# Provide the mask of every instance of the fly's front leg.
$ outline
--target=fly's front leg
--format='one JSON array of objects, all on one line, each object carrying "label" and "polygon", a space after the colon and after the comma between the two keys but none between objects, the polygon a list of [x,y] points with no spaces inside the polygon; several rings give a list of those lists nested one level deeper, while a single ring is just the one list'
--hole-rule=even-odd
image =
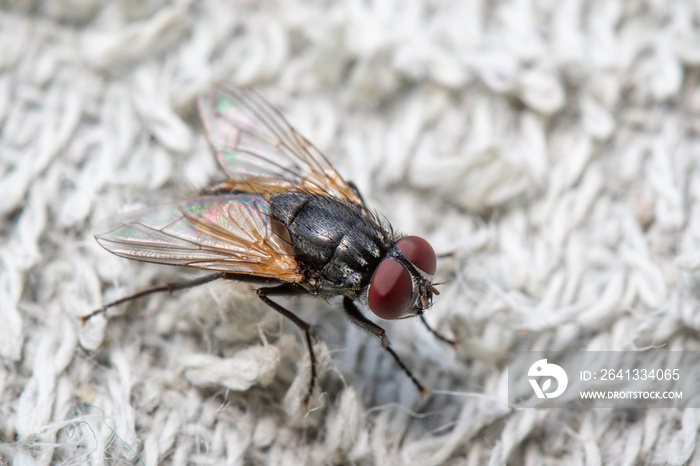
[{"label": "fly's front leg", "polygon": [[406,373],[418,390],[422,398],[426,398],[430,396],[430,390],[424,387],[417,379],[390,346],[389,340],[384,329],[367,319],[356,307],[352,299],[345,297],[343,303],[346,314],[354,324],[358,326],[367,332],[376,336],[380,341],[383,347],[394,359],[400,368]]},{"label": "fly's front leg", "polygon": [[439,340],[453,347],[457,346],[457,341],[446,337],[441,334],[430,326],[425,318],[423,314],[418,314],[422,322],[427,329],[429,331]]},{"label": "fly's front leg", "polygon": [[309,401],[313,391],[316,381],[316,358],[313,349],[310,330],[310,325],[290,311],[271,300],[268,296],[277,295],[287,295],[298,294],[299,291],[284,285],[273,287],[261,288],[257,290],[257,295],[264,303],[278,312],[285,317],[289,319],[303,331],[307,345],[309,353],[311,368],[311,373],[310,380],[307,392],[303,400],[303,405],[307,410],[309,407]]}]

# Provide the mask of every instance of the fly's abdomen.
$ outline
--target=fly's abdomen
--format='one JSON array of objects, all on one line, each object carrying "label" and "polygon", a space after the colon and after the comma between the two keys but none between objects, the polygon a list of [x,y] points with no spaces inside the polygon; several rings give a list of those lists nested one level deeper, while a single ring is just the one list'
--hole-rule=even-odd
[{"label": "fly's abdomen", "polygon": [[271,197],[270,204],[272,217],[281,222],[288,230],[293,242],[297,261],[335,286],[357,289],[368,284],[373,271],[393,244],[393,236],[375,218],[364,211],[358,206],[331,197],[299,193],[286,193]]}]

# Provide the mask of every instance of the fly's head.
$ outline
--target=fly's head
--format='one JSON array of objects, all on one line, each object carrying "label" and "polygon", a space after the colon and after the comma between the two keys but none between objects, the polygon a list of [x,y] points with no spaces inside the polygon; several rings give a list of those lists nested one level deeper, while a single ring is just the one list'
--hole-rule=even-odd
[{"label": "fly's head", "polygon": [[432,305],[433,294],[439,294],[432,281],[436,268],[437,260],[434,250],[425,239],[415,236],[407,236],[398,240],[383,260],[377,267],[372,277],[367,295],[367,303],[369,307],[378,317],[389,320],[409,317],[420,315]]}]

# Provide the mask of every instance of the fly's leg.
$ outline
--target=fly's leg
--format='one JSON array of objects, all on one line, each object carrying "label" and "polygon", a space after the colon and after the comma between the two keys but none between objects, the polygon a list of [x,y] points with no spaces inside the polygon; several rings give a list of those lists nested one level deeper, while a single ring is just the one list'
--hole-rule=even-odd
[{"label": "fly's leg", "polygon": [[421,397],[425,399],[430,396],[430,390],[424,387],[401,360],[391,347],[389,340],[386,335],[386,331],[382,328],[369,320],[358,310],[352,299],[345,297],[343,301],[344,309],[346,314],[354,324],[358,326],[365,331],[374,335],[379,339],[383,347],[394,359],[400,368],[406,373],[418,390]]},{"label": "fly's leg", "polygon": [[441,334],[432,328],[428,323],[423,314],[420,314],[419,316],[422,322],[427,329],[439,340],[450,345],[450,346],[454,347],[457,345],[457,341],[446,337]]},{"label": "fly's leg", "polygon": [[80,318],[83,324],[93,317],[105,312],[110,308],[132,300],[140,298],[154,293],[163,292],[171,292],[189,288],[204,284],[220,278],[224,278],[228,275],[225,273],[215,273],[187,281],[175,282],[148,288],[104,305],[100,308],[87,315]]},{"label": "fly's leg", "polygon": [[357,308],[351,298],[344,297],[343,304],[345,312],[351,322],[359,327],[364,331],[373,335],[378,338],[383,348],[388,348],[390,345],[389,339],[386,335],[386,331],[365,317]]},{"label": "fly's leg", "polygon": [[[437,339],[453,347],[457,346],[457,341],[446,337],[441,334],[432,328],[428,323],[423,314],[419,314],[420,319],[429,332],[433,334]],[[453,251],[445,253],[439,254],[436,256],[438,260],[442,259],[451,258],[453,259],[457,257],[457,251]],[[433,283],[433,285],[438,285],[446,283],[444,281],[440,283]],[[438,293],[435,291],[436,294],[440,294]]]},{"label": "fly's leg", "polygon": [[290,311],[271,300],[268,296],[279,295],[290,295],[299,293],[300,292],[285,285],[281,285],[275,287],[261,288],[257,290],[257,295],[264,303],[278,312],[285,317],[291,320],[304,334],[308,349],[310,360],[311,374],[307,392],[303,400],[303,405],[307,410],[309,407],[309,403],[316,381],[316,358],[313,351],[310,328],[310,325]]}]

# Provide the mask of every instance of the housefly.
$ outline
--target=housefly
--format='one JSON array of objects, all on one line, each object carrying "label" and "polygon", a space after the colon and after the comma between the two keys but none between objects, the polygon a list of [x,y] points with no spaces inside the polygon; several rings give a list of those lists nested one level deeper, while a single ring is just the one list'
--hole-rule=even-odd
[{"label": "housefly", "polygon": [[257,295],[260,300],[296,324],[304,334],[311,364],[309,385],[303,401],[306,407],[316,382],[316,364],[309,324],[273,300],[273,296],[306,294],[323,298],[342,296],[344,311],[350,321],[376,337],[424,396],[429,394],[392,349],[384,329],[364,316],[356,304],[367,307],[379,318],[388,320],[419,316],[428,329],[440,339],[451,343],[428,326],[422,314],[432,305],[433,295],[439,294],[433,282],[437,259],[434,250],[426,240],[416,236],[403,236],[395,232],[387,221],[368,208],[354,184],[343,179],[320,152],[290,126],[280,113],[255,92],[241,87],[218,85],[201,97],[198,105],[208,138],[228,179],[207,189],[191,200],[169,204],[133,214],[124,221],[95,235],[99,245],[119,256],[140,261],[197,268],[215,272],[196,279],[149,288],[105,305],[82,319],[87,320],[113,306],[156,292],[184,289],[219,279],[258,284]]}]

